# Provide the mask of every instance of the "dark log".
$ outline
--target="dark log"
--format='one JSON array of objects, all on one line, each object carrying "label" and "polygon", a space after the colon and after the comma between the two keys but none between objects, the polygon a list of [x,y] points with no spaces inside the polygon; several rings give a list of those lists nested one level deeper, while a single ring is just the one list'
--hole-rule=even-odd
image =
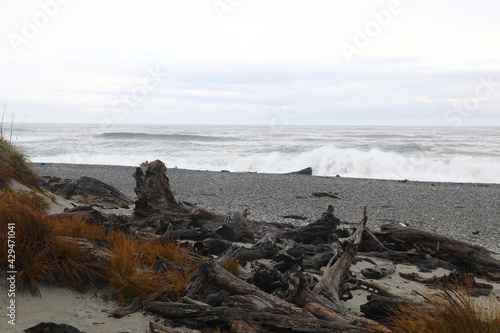
[{"label": "dark log", "polygon": [[473,297],[484,296],[489,296],[493,288],[492,284],[480,283],[475,280],[472,273],[467,274],[454,272],[451,272],[450,274],[439,277],[435,277],[426,279],[420,276],[416,273],[409,274],[399,273],[400,276],[406,279],[426,284],[430,287],[449,290],[467,290]]},{"label": "dark log", "polygon": [[333,233],[340,224],[340,220],[334,216],[333,212],[334,212],[333,206],[329,205],[327,212],[323,213],[321,218],[314,222],[294,230],[284,232],[278,235],[278,238],[283,239],[291,239],[299,243],[308,244],[315,243],[319,244],[330,243],[337,238]]},{"label": "dark log", "polygon": [[135,210],[136,214],[146,213],[148,215],[152,212],[159,212],[162,210],[174,210],[184,208],[183,204],[177,201],[173,193],[170,188],[169,180],[166,174],[166,167],[164,163],[158,160],[156,160],[148,164],[146,172],[143,171],[141,167],[136,168],[134,175],[136,182],[136,186],[134,190],[138,198],[135,203]]},{"label": "dark log", "polygon": [[327,267],[322,279],[319,282],[314,288],[314,292],[319,295],[323,295],[334,303],[340,305],[340,294],[341,286],[357,253],[357,249],[361,241],[363,232],[368,219],[366,206],[364,209],[364,214],[363,218],[359,224],[355,233],[350,237],[346,239],[342,239],[341,245],[344,250],[344,252],[341,257],[337,260],[333,266]]},{"label": "dark log", "polygon": [[268,294],[257,287],[241,280],[228,272],[221,266],[213,260],[209,260],[203,263],[186,287],[186,296],[193,298],[203,298],[208,285],[212,285],[220,289],[226,290],[232,295],[254,295],[263,300],[268,302],[276,309],[281,310],[294,315],[308,318],[312,317],[308,312],[292,304],[272,295]]},{"label": "dark log", "polygon": [[329,321],[350,324],[351,320],[344,316],[328,308],[316,303],[305,303],[304,308],[314,315],[316,318]]},{"label": "dark log", "polygon": [[396,271],[396,267],[394,263],[390,262],[385,262],[378,265],[377,265],[373,268],[366,268],[361,270],[361,274],[366,278],[373,279],[379,279],[387,276],[394,273]]},{"label": "dark log", "polygon": [[283,290],[287,288],[288,284],[283,276],[280,271],[275,268],[269,266],[262,263],[257,262],[251,266],[254,273],[252,278],[249,282],[257,287],[262,290],[268,293],[273,293],[277,289]]},{"label": "dark log", "polygon": [[312,195],[316,197],[330,197],[336,199],[341,199],[341,198],[338,193],[324,192],[313,192]]},{"label": "dark log", "polygon": [[288,173],[286,174],[292,175],[290,174],[303,175],[312,175],[313,171],[314,170],[310,167],[309,167],[296,171]]},{"label": "dark log", "polygon": [[218,292],[213,294],[209,294],[208,296],[203,299],[203,302],[210,305],[211,306],[218,306],[222,304],[231,294],[227,291],[225,290],[221,290]]},{"label": "dark log", "polygon": [[235,321],[242,321],[250,324],[254,327],[258,326],[268,332],[326,332],[324,333],[347,332],[355,333],[362,332],[371,332],[368,329],[357,327],[347,324],[322,320],[312,317],[306,317],[291,315],[287,315],[270,310],[266,311],[254,311],[241,309],[230,307],[201,307],[179,303],[170,303],[154,302],[146,305],[146,310],[158,314],[167,319],[180,319],[190,318],[196,320],[189,322],[200,325],[195,328],[203,328],[207,325],[227,325]]},{"label": "dark log", "polygon": [[241,263],[261,259],[272,259],[278,251],[278,249],[275,243],[272,239],[271,235],[267,235],[261,239],[251,247],[249,248],[244,247],[234,244],[231,247],[226,253],[226,256],[230,256],[237,260]]},{"label": "dark log", "polygon": [[221,306],[231,307],[235,308],[251,310],[256,311],[266,311],[272,309],[272,305],[268,302],[261,299],[253,295],[235,295],[227,297],[222,303]]},{"label": "dark log", "polygon": [[202,333],[198,330],[191,329],[177,328],[173,328],[162,325],[157,323],[151,322],[150,321],[149,327],[152,333]]},{"label": "dark log", "polygon": [[350,290],[356,290],[358,289],[366,291],[370,293],[375,294],[382,296],[394,298],[401,298],[396,295],[391,293],[377,284],[363,280],[352,277],[349,277],[341,290],[347,291]]},{"label": "dark log", "polygon": [[194,246],[194,250],[199,254],[205,256],[213,255],[217,255],[217,256],[222,254],[230,248],[233,244],[232,242],[224,239],[216,238],[209,238],[201,241],[196,242]]},{"label": "dark log", "polygon": [[410,306],[414,303],[400,298],[387,297],[373,294],[368,296],[368,302],[360,307],[361,311],[365,317],[370,319],[377,320],[383,319],[406,307]]},{"label": "dark log", "polygon": [[186,272],[187,268],[178,265],[172,261],[169,260],[156,255],[156,262],[161,271],[167,272],[173,269],[174,269],[181,272]]},{"label": "dark log", "polygon": [[229,214],[225,217],[223,225],[228,227],[234,231],[235,237],[234,241],[243,242],[254,242],[254,232],[253,228],[241,212],[235,212]]},{"label": "dark log", "polygon": [[72,201],[78,203],[90,205],[100,205],[106,208],[127,208],[134,203],[132,200],[126,196],[113,186],[104,183],[97,179],[89,177],[82,177],[76,181],[68,179],[63,179],[56,177],[42,177],[42,186],[54,193],[64,198]]},{"label": "dark log", "polygon": [[428,232],[400,226],[392,225],[383,225],[381,229],[392,234],[396,238],[405,241],[408,248],[414,247],[414,244],[419,244],[434,253],[433,257],[446,261],[454,265],[476,273],[494,281],[500,281],[500,261],[495,259],[491,256],[489,251],[484,248],[443,236]]}]

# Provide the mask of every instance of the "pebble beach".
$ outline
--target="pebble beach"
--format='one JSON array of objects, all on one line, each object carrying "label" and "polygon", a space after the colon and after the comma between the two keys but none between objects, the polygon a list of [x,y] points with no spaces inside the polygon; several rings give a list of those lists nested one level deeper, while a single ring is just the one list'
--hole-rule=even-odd
[{"label": "pebble beach", "polygon": [[[171,188],[178,199],[221,214],[225,214],[232,211],[249,212],[248,218],[259,221],[285,223],[300,225],[311,222],[320,217],[330,203],[335,207],[335,215],[343,222],[358,222],[361,218],[364,205],[368,207],[368,227],[377,231],[381,225],[389,223],[401,223],[419,229],[430,231],[481,246],[496,253],[500,253],[500,184],[421,182],[402,180],[388,180],[313,176],[289,174],[274,174],[235,172],[222,172],[190,170],[172,168],[167,170]],[[96,178],[117,188],[126,195],[135,200],[133,172],[135,167],[129,166],[33,163],[32,167],[41,176],[55,176],[63,178],[76,179],[85,176]],[[340,199],[313,196],[312,192],[329,192],[338,194]],[[293,215],[302,219],[283,217]]]}]

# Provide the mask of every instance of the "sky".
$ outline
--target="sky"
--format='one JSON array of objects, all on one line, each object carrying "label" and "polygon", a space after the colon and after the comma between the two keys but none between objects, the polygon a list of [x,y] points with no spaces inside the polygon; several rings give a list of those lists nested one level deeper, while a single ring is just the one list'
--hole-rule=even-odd
[{"label": "sky", "polygon": [[320,0],[155,0],[134,1],[57,0],[0,0],[0,105],[5,104],[6,119],[25,122],[145,124],[359,125],[436,126],[500,126],[500,2],[495,0],[386,0],[352,1]]}]

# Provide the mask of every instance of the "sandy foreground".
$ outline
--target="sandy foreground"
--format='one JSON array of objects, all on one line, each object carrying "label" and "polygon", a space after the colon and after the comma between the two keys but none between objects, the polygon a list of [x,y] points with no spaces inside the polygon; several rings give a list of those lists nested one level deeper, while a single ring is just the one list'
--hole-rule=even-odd
[{"label": "sandy foreground", "polygon": [[[102,296],[106,292],[101,290],[89,292],[83,294],[67,289],[52,287],[43,287],[41,291],[41,297],[34,297],[26,293],[16,293],[16,326],[8,324],[8,311],[7,306],[9,299],[6,292],[0,293],[0,332],[11,333],[20,332],[41,322],[51,322],[68,324],[88,333],[116,333],[120,332],[135,333],[149,333],[149,321],[158,321],[158,317],[137,313],[118,319],[110,317],[110,313],[118,306],[116,302],[103,300]],[[415,292],[428,292],[432,291],[420,283],[406,280],[399,276],[398,272],[407,273],[417,272],[423,277],[427,278],[449,274],[449,271],[440,268],[431,273],[423,273],[418,271],[415,266],[397,265],[396,273],[379,280],[366,279],[367,281],[374,282],[393,293],[411,299],[417,298]],[[368,292],[358,290],[353,292],[354,298],[344,303],[348,318],[362,315],[359,307],[367,301]],[[361,277],[361,269],[374,266],[364,260],[351,267],[352,272]],[[489,283],[494,286],[493,294],[498,298],[500,294],[500,283],[493,283],[480,279],[475,279],[479,282]],[[480,297],[476,300],[485,307],[489,306],[491,300],[487,297]],[[383,262],[382,260],[369,258],[377,263]]]},{"label": "sandy foreground", "polygon": [[[375,215],[383,222],[373,218],[373,223],[386,222],[383,216],[389,216],[397,220],[395,209],[411,186],[413,193],[419,200],[410,199],[411,202],[443,200],[451,203],[452,207],[463,205],[469,212],[480,211],[479,215],[497,214],[500,185],[452,184],[400,183],[395,181],[357,180],[337,178],[301,176],[268,175],[242,174],[172,170],[169,174],[173,189],[181,199],[194,201],[207,208],[218,207],[219,212],[231,208],[248,205],[254,211],[254,215],[270,218],[280,218],[272,213],[283,208],[283,202],[275,203],[281,197],[285,203],[295,203],[287,212],[302,213],[312,220],[318,211],[333,199],[311,198],[308,194],[311,190],[340,192],[343,198],[335,203],[340,212],[346,213],[348,204],[356,204],[356,213],[360,207],[360,202],[355,199],[356,192],[364,198],[371,196],[373,200],[369,202]],[[121,332],[140,333],[149,332],[149,322],[159,320],[154,316],[137,313],[118,319],[110,317],[110,313],[119,306],[116,302],[103,300],[104,290],[95,290],[82,294],[71,290],[54,287],[42,287],[40,297],[34,297],[29,294],[16,292],[14,297],[8,297],[9,288],[7,284],[5,290],[0,293],[0,332],[20,332],[41,322],[67,323],[86,333],[116,333]],[[424,285],[401,278],[398,272],[409,273],[418,272],[421,276],[429,278],[450,273],[442,268],[430,273],[420,273],[415,266],[397,265],[397,273],[379,280],[367,280],[377,283],[392,293],[413,299],[416,291],[424,292],[429,291]],[[132,169],[128,167],[119,167],[110,174],[117,175],[116,170],[121,170],[123,176],[112,179],[110,183],[130,195],[130,186],[133,186]],[[344,304],[349,317],[361,316],[360,305],[366,303],[367,291],[353,291],[354,298]],[[471,191],[488,197],[489,202],[482,202],[489,208],[482,211]],[[364,260],[351,267],[353,273],[359,276],[362,268],[374,266]],[[9,301],[15,299],[15,326],[9,324]],[[72,177],[60,175],[64,178],[79,178],[82,174],[87,175],[95,168],[91,165],[88,169],[82,168]],[[384,208],[379,202],[390,204],[392,215],[384,215]],[[58,205],[52,207],[53,212],[64,208],[67,203],[58,199]],[[500,298],[500,283],[491,283],[494,287],[494,295]],[[41,175],[50,174],[51,170],[41,165],[38,169]],[[418,216],[418,206],[414,211],[413,219],[429,214],[428,209]],[[261,193],[260,202],[253,190],[258,184]],[[101,178],[105,182],[110,180],[110,175],[104,172]],[[480,297],[480,301],[487,305],[488,297]],[[444,194],[451,195],[446,190],[451,190],[452,197],[442,199]],[[497,219],[499,215],[486,217],[489,220]],[[411,207],[401,207],[407,214]],[[1,278],[5,282],[7,277],[2,271]],[[379,259],[369,258],[377,263],[383,262]],[[237,197],[243,193],[247,194],[247,198]],[[462,200],[461,196],[466,195],[470,200]],[[312,205],[311,212],[303,207]],[[448,213],[449,207],[445,205],[443,209]],[[496,224],[493,229],[498,233],[498,228]],[[479,282],[487,282],[481,279],[475,279]],[[66,172],[74,167],[65,168]],[[367,194],[366,191],[376,191]],[[431,198],[424,197],[432,194]]]}]

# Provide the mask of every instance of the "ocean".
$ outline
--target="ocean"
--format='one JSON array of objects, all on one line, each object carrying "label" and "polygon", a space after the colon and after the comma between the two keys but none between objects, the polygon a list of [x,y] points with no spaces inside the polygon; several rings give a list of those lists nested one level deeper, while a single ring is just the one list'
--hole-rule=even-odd
[{"label": "ocean", "polygon": [[[34,162],[121,165],[137,166],[142,162],[160,159],[170,168],[176,168],[218,171],[222,170],[267,173],[286,173],[312,166],[314,175],[385,179],[402,179],[425,181],[500,183],[500,127],[398,127],[268,126],[116,125],[104,126],[88,124],[25,124],[15,124],[12,139]],[[11,134],[4,128],[4,137]]]}]

